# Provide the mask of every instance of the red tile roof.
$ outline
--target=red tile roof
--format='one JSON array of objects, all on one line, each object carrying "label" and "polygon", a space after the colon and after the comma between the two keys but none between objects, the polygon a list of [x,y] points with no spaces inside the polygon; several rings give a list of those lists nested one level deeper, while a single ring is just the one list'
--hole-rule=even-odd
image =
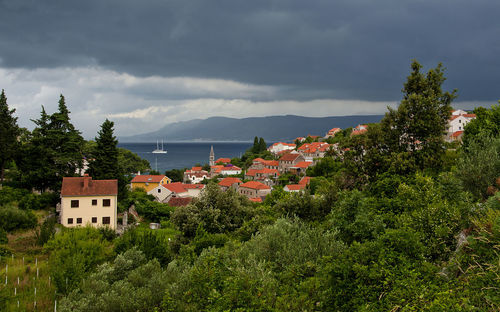
[{"label": "red tile roof", "polygon": [[465,114],[462,116],[470,118],[475,118],[476,116],[476,114]]},{"label": "red tile roof", "polygon": [[118,195],[118,183],[116,179],[112,180],[94,180],[90,177],[63,177],[61,192],[61,196],[88,196],[111,195]]},{"label": "red tile roof", "polygon": [[248,169],[245,174],[247,176],[255,176],[258,171],[259,173],[259,170],[257,169]]},{"label": "red tile roof", "polygon": [[250,181],[240,185],[240,187],[243,187],[253,189],[270,189],[270,187],[266,185],[256,181]]},{"label": "red tile roof", "polygon": [[236,183],[241,184],[242,182],[239,178],[231,177],[227,177],[223,179],[218,183],[220,186],[229,187]]},{"label": "red tile roof", "polygon": [[297,168],[308,168],[311,164],[312,166],[312,162],[308,161],[303,161],[299,162],[295,165],[292,167]]},{"label": "red tile roof", "polygon": [[193,167],[192,166],[191,171],[202,171],[202,167]]},{"label": "red tile roof", "polygon": [[450,117],[450,121],[451,121],[463,115],[454,115]]},{"label": "red tile roof", "polygon": [[262,202],[262,198],[258,197],[254,198],[249,198],[250,201],[255,202]]},{"label": "red tile roof", "polygon": [[280,161],[293,161],[297,159],[300,155],[300,154],[293,153],[289,153],[284,155],[280,158]]},{"label": "red tile roof", "polygon": [[220,158],[216,160],[215,163],[224,163],[226,164],[231,162],[231,159],[229,158]]},{"label": "red tile roof", "polygon": [[463,134],[464,131],[457,131],[451,134],[453,135],[450,136],[454,137],[458,137]]},{"label": "red tile roof", "polygon": [[191,203],[192,199],[191,197],[172,197],[168,202],[169,205],[173,207],[176,207],[185,206]]},{"label": "red tile roof", "polygon": [[301,184],[308,185],[310,182],[311,177],[305,176],[299,181],[298,185],[299,184]]},{"label": "red tile roof", "polygon": [[304,189],[307,186],[304,184],[290,184],[292,185],[288,185],[284,186],[289,190],[292,191],[296,191]]},{"label": "red tile roof", "polygon": [[354,130],[351,132],[351,136],[363,134],[367,132],[367,129],[363,129],[361,130]]},{"label": "red tile roof", "polygon": [[147,183],[145,182],[154,183],[160,183],[163,178],[165,178],[165,176],[163,175],[138,175],[134,177],[131,182],[134,183]]}]

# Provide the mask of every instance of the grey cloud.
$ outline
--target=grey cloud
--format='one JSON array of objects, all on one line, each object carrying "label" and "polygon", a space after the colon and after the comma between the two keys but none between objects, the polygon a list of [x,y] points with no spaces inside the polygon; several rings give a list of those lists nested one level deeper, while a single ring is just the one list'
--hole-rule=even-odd
[{"label": "grey cloud", "polygon": [[[408,72],[411,59],[416,58],[428,68],[442,61],[447,68],[448,88],[459,88],[460,100],[493,100],[500,97],[497,90],[500,83],[500,24],[496,13],[500,11],[500,2],[494,0],[416,1],[381,0],[327,1],[230,0],[210,1],[201,0],[147,1],[54,1],[2,0],[0,4],[0,57],[3,67],[37,68],[44,67],[97,65],[106,68],[139,76],[188,77],[215,78],[271,86],[291,90],[273,95],[281,99],[303,100],[321,98],[357,99],[390,101],[399,99],[401,86]],[[142,89],[144,96],[152,90]],[[172,98],[183,98],[173,92]]]}]

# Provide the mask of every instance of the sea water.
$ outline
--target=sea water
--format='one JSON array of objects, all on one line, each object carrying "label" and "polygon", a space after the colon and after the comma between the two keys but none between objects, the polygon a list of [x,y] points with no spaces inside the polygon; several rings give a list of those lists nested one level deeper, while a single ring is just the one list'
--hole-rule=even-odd
[{"label": "sea water", "polygon": [[167,170],[176,169],[189,168],[197,164],[208,164],[211,146],[213,146],[215,159],[222,158],[228,158],[239,157],[254,144],[252,142],[188,142],[186,143],[164,143],[164,149],[168,152],[165,154],[153,154],[152,152],[156,147],[156,143],[119,143],[118,147],[127,149],[150,162],[151,168],[163,173]]}]

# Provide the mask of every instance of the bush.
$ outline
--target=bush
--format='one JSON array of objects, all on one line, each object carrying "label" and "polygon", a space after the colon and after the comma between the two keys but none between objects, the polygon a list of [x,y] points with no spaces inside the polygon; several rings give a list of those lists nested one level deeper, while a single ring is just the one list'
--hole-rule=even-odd
[{"label": "bush", "polygon": [[59,198],[56,193],[50,193],[46,192],[39,195],[30,193],[25,195],[19,202],[19,208],[26,210],[30,209],[33,210],[38,210],[51,208],[55,208]]},{"label": "bush", "polygon": [[8,242],[7,232],[4,229],[0,228],[0,244],[7,244]]},{"label": "bush", "polygon": [[49,269],[53,280],[58,292],[66,294],[78,286],[81,280],[92,270],[98,265],[110,259],[113,254],[110,243],[106,241],[98,229],[90,227],[72,228],[66,229],[45,244],[45,250],[50,252],[49,261]]},{"label": "bush", "polygon": [[162,269],[156,260],[147,261],[145,256],[139,250],[133,249],[117,256],[114,262],[104,264],[98,267],[96,271],[82,281],[80,287],[61,301],[60,306],[60,311],[101,311],[105,312],[110,311],[121,311],[125,312],[144,311],[152,311],[159,307],[162,301],[165,290],[169,282],[167,274]]},{"label": "bush", "polygon": [[51,239],[52,239],[55,233],[56,218],[52,216],[47,218],[46,218],[40,227],[38,232],[37,233],[37,241],[38,245],[42,246],[46,243]]},{"label": "bush", "polygon": [[148,229],[135,228],[127,231],[115,242],[115,253],[122,253],[130,249],[135,248],[143,253],[148,260],[157,259],[160,263],[162,265],[166,266],[172,259],[169,249],[169,244],[168,239],[161,234],[161,232]]},{"label": "bush", "polygon": [[25,229],[34,228],[37,223],[37,219],[35,215],[30,211],[21,210],[16,208],[12,206],[5,206],[0,208],[0,227],[9,232],[18,229]]}]

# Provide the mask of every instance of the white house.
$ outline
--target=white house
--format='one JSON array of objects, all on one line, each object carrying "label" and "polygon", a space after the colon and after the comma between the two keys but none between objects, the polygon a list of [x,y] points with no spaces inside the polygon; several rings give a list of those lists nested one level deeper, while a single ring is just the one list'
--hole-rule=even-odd
[{"label": "white house", "polygon": [[471,121],[476,118],[476,114],[470,114],[465,111],[461,110],[454,110],[448,122],[446,137],[446,141],[450,142],[455,141],[460,141],[464,130],[466,125]]},{"label": "white house", "polygon": [[280,152],[288,150],[293,150],[297,147],[296,146],[295,144],[281,142],[277,142],[270,146],[267,150],[273,154],[277,154]]}]

